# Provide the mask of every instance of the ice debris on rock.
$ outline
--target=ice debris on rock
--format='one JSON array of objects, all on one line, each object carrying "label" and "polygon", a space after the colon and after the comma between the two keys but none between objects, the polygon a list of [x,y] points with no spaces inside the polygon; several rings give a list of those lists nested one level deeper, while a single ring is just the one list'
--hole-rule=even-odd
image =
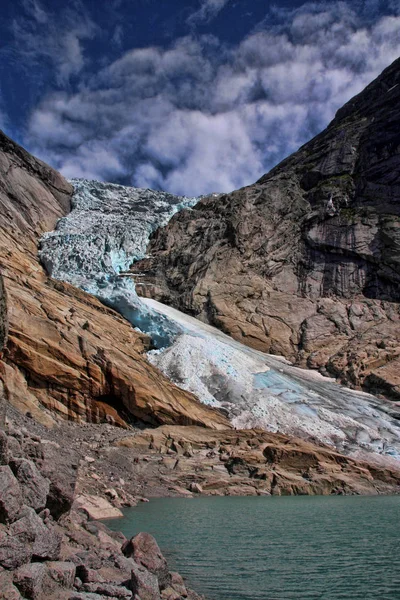
[{"label": "ice debris on rock", "polygon": [[270,431],[293,435],[334,446],[341,452],[362,458],[365,451],[400,460],[400,429],[398,421],[392,415],[392,403],[365,393],[348,389],[314,371],[310,371],[294,367],[284,359],[257,351],[243,345],[216,329],[157,301],[144,299],[147,305],[177,323],[184,331],[168,349],[149,353],[149,360],[168,377],[180,386],[194,394],[205,403],[225,410],[236,428],[241,429],[261,428]]}]

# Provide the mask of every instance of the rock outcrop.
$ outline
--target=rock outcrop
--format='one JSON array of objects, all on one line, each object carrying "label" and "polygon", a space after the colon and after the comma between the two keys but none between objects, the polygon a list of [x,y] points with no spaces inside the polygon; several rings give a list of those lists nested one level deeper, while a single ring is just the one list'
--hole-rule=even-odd
[{"label": "rock outcrop", "polygon": [[396,399],[400,398],[400,323],[399,312],[400,290],[400,58],[361,93],[342,108],[327,129],[254,184],[229,194],[203,199],[191,211],[183,210],[153,236],[149,249],[151,257],[133,265],[135,272],[142,275],[137,281],[137,292],[164,302],[220,328],[236,339],[258,350],[283,355],[299,364],[330,373],[348,384],[384,394]]},{"label": "rock outcrop", "polygon": [[[141,598],[184,600],[202,600],[196,593],[187,588],[178,574],[170,571],[157,543],[149,534],[141,533],[128,541],[121,533],[113,533],[103,524],[89,521],[86,511],[70,503],[60,515],[60,506],[56,507],[49,492],[51,484],[55,484],[55,479],[63,480],[63,468],[48,480],[44,448],[49,441],[28,433],[27,429],[8,426],[7,433],[0,432],[3,443],[1,454],[4,465],[0,467],[0,600],[84,600],[110,598],[122,599]],[[35,460],[30,460],[35,444],[37,449]],[[61,460],[58,456],[54,462],[56,467]],[[76,469],[75,483],[79,474]]]},{"label": "rock outcrop", "polygon": [[49,425],[53,423],[52,412],[66,419],[100,422],[108,420],[126,426],[126,421],[139,420],[154,425],[166,423],[196,424],[226,428],[227,422],[222,415],[201,405],[194,396],[177,388],[145,360],[144,353],[151,343],[148,337],[136,331],[117,313],[101,304],[96,298],[67,284],[52,280],[45,273],[39,262],[37,252],[38,239],[47,231],[53,229],[57,220],[69,211],[72,188],[59,174],[0,133],[0,265],[4,286],[0,281],[0,344],[7,342],[0,368],[0,375],[8,400],[22,411]]},{"label": "rock outcrop", "polygon": [[297,438],[266,432],[262,430],[251,430],[216,432],[196,427],[163,426],[152,431],[148,430],[134,437],[127,437],[116,442],[119,447],[134,452],[139,462],[146,461],[146,494],[160,495],[160,482],[165,481],[168,485],[169,494],[193,496],[198,494],[223,496],[270,495],[290,495],[307,494],[312,495],[397,493],[400,488],[400,473],[397,461],[393,461],[393,467],[378,465],[372,456],[370,462],[357,460],[338,453],[330,447],[321,444],[317,445]]}]

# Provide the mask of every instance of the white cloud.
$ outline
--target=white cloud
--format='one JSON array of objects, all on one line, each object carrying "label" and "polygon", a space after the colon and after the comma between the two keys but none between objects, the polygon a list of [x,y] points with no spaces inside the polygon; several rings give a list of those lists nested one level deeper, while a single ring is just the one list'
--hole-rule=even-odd
[{"label": "white cloud", "polygon": [[[78,93],[72,94],[65,92],[48,96],[33,112],[30,120],[28,143],[30,149],[48,160],[68,176],[80,176],[129,181],[135,185],[162,188],[175,193],[195,194],[230,190],[251,183],[324,127],[343,103],[360,91],[400,54],[400,16],[384,17],[370,25],[360,20],[347,4],[340,2],[330,6],[313,4],[292,13],[286,31],[257,30],[235,47],[226,47],[210,36],[182,38],[166,49],[154,47],[131,50],[82,84]],[[79,52],[75,46],[76,56],[73,62],[79,64]]]},{"label": "white cloud", "polygon": [[211,20],[217,16],[228,3],[231,0],[201,0],[201,5],[199,9],[191,15],[188,19],[188,23],[192,25],[202,22],[206,21],[207,22]]},{"label": "white cloud", "polygon": [[67,9],[58,15],[46,11],[37,0],[24,0],[23,5],[26,12],[14,20],[12,27],[14,38],[14,51],[16,56],[26,67],[28,72],[32,65],[39,65],[45,63],[51,64],[54,69],[56,81],[61,85],[67,83],[71,77],[79,74],[85,64],[82,42],[93,37],[96,31],[96,27],[92,20],[88,17],[82,8]]}]

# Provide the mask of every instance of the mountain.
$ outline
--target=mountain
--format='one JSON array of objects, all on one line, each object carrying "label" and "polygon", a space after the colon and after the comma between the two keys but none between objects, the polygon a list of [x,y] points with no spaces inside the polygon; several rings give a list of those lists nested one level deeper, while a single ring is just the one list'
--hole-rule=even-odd
[{"label": "mountain", "polygon": [[0,342],[5,347],[0,365],[0,379],[9,402],[24,413],[28,412],[46,425],[55,425],[54,416],[81,422],[113,422],[125,427],[131,421],[151,424],[192,424],[220,428],[230,427],[227,420],[219,413],[199,403],[193,395],[177,388],[146,360],[145,353],[150,347],[150,338],[132,328],[128,321],[94,297],[68,284],[51,279],[45,272],[38,258],[38,242],[44,233],[54,229],[56,221],[70,212],[73,187],[59,174],[47,165],[33,157],[0,132],[0,265],[1,269]]},{"label": "mountain", "polygon": [[237,340],[255,349],[284,356],[295,363],[335,376],[344,383],[396,399],[400,398],[400,121],[400,58],[389,67],[361,93],[340,109],[328,128],[254,184],[228,194],[203,198],[192,210],[181,210],[167,225],[154,233],[148,251],[150,256],[134,264],[138,293],[175,307],[221,329]]}]

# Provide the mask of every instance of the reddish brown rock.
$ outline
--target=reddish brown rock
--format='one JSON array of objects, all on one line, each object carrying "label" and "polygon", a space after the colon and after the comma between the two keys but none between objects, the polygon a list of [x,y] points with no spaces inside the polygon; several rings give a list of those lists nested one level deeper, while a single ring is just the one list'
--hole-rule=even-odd
[{"label": "reddish brown rock", "polygon": [[[160,496],[160,480],[167,479],[169,495],[182,495],[182,488],[188,488],[204,495],[273,495],[319,494],[323,495],[340,493],[355,494],[397,493],[400,489],[400,472],[398,468],[375,464],[373,456],[370,463],[342,455],[329,446],[314,444],[301,439],[259,430],[217,432],[196,427],[165,426],[131,437],[127,437],[117,443],[126,448],[135,451],[147,459],[146,468],[147,494]],[[166,442],[172,440],[181,447],[189,443],[193,446],[192,457],[180,456],[179,469],[167,470],[163,462],[163,456],[167,451]]]},{"label": "reddish brown rock", "polygon": [[162,589],[166,586],[170,579],[168,569],[167,562],[160,549],[154,537],[147,533],[141,532],[123,545],[122,550],[125,556],[133,558],[137,564],[141,565],[153,574],[157,576],[160,588]]},{"label": "reddish brown rock", "polygon": [[0,466],[0,523],[13,522],[17,516],[21,508],[23,502],[23,498],[21,488],[17,480],[13,474],[9,466]]},{"label": "reddish brown rock", "polygon": [[53,229],[57,220],[69,211],[72,188],[57,172],[30,155],[0,132],[0,259],[3,277],[0,283],[0,344],[7,342],[4,354],[4,362],[0,362],[0,377],[9,401],[23,412],[28,412],[49,427],[54,423],[51,413],[70,420],[97,422],[108,421],[125,427],[125,419],[133,418],[154,425],[165,423],[196,424],[225,428],[228,424],[222,415],[201,405],[194,396],[177,388],[148,363],[143,355],[149,346],[149,338],[135,331],[120,315],[104,306],[93,297],[66,284],[52,280],[45,273],[37,258],[37,243],[42,233]]}]

